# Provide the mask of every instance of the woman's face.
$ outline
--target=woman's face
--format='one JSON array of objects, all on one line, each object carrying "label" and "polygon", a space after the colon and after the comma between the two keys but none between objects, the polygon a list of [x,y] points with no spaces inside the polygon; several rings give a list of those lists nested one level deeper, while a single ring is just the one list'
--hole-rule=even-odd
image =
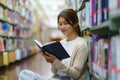
[{"label": "woman's face", "polygon": [[75,32],[73,29],[73,26],[72,26],[66,21],[64,17],[60,17],[58,21],[58,27],[59,29],[65,36],[69,36]]}]

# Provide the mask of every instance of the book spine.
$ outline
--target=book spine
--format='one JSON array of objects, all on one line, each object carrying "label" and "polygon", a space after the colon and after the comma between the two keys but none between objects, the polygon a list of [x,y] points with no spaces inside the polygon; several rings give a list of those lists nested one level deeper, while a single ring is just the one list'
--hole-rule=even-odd
[{"label": "book spine", "polygon": [[90,13],[91,19],[90,17],[91,21],[90,19],[91,22],[91,25],[93,28],[94,24],[94,15],[93,17],[94,11],[94,1],[96,0],[90,0],[90,7],[91,5],[90,10],[91,10]]},{"label": "book spine", "polygon": [[111,72],[112,66],[111,68],[112,64],[112,53],[111,49],[112,45],[111,46],[111,42],[110,40],[109,49],[108,54],[109,52],[108,57],[108,65],[109,63],[108,70],[108,80],[111,80]]},{"label": "book spine", "polygon": [[110,45],[111,49],[110,52],[109,57],[108,61],[109,59],[109,80],[120,80],[120,63],[119,65],[120,53],[119,55],[120,51],[120,47],[119,49],[120,41],[120,35],[116,36],[113,36],[111,39]]},{"label": "book spine", "polygon": [[85,4],[86,8],[85,7],[86,11],[86,13],[85,11],[86,17],[86,26],[89,27],[90,27],[90,2],[86,2],[86,6]]},{"label": "book spine", "polygon": [[3,51],[4,49],[4,42],[2,37],[0,37],[0,51]]},{"label": "book spine", "polygon": [[[111,69],[112,67],[111,71],[110,75],[111,73],[110,77],[111,75],[111,80],[116,80],[115,73],[115,69],[116,65],[115,67],[116,63],[115,59],[116,57],[116,53],[115,55],[116,51],[115,48],[116,50],[116,43],[115,45],[116,40],[115,37],[112,37],[111,41],[111,45],[112,49],[111,47],[112,55],[112,62]],[[114,41],[115,41],[115,42],[114,43]]]},{"label": "book spine", "polygon": [[94,21],[94,26],[98,25],[97,24],[97,16],[98,4],[98,0],[94,0],[94,11],[93,15]]},{"label": "book spine", "polygon": [[118,6],[119,10],[120,8],[120,0],[117,0]]},{"label": "book spine", "polygon": [[119,48],[120,44],[120,36],[117,36],[116,39],[116,59],[115,57],[116,61],[116,74],[117,78],[116,76],[117,79],[115,80],[120,80],[120,76],[119,78],[120,74],[120,46]]},{"label": "book spine", "polygon": [[9,64],[8,57],[8,52],[3,52],[3,65],[6,66]]},{"label": "book spine", "polygon": [[118,4],[117,6],[118,2],[116,2],[120,0],[114,0],[114,2],[113,4],[113,0],[109,0],[109,12],[110,14],[114,13],[114,12],[118,7],[117,8]]},{"label": "book spine", "polygon": [[108,0],[102,0],[102,6],[101,4],[102,11],[102,16],[103,14],[102,18],[102,21],[104,21],[108,20]]},{"label": "book spine", "polygon": [[98,26],[100,24],[102,19],[101,18],[102,13],[100,12],[102,11],[101,8],[101,0],[98,0],[98,4],[97,17],[98,17],[97,20],[98,18],[97,22]]}]

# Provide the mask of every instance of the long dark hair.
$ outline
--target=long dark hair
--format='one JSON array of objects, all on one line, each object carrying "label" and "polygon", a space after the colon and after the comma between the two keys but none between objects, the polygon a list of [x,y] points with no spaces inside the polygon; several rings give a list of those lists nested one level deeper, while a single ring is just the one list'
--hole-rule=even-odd
[{"label": "long dark hair", "polygon": [[78,15],[77,17],[77,12],[76,12],[72,9],[66,9],[62,11],[61,11],[58,16],[57,21],[59,21],[59,19],[61,16],[65,18],[65,19],[69,24],[73,26],[73,29],[77,32],[78,36],[82,36],[79,24]]}]

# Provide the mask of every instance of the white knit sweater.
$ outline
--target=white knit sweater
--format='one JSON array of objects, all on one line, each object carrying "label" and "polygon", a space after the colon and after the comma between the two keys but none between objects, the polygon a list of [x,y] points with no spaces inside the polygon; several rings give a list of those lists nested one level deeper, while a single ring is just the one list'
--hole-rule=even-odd
[{"label": "white knit sweater", "polygon": [[[75,46],[72,52],[72,54],[70,58],[70,61],[68,66],[63,63],[59,60],[57,59],[53,62],[52,67],[52,71],[55,77],[57,74],[57,72],[62,72],[66,74],[70,77],[72,78],[70,79],[77,80],[85,80],[85,70],[86,62],[88,54],[87,41],[86,43],[85,39],[80,37],[75,44]],[[63,41],[64,43],[64,40],[60,41],[62,42]]]}]

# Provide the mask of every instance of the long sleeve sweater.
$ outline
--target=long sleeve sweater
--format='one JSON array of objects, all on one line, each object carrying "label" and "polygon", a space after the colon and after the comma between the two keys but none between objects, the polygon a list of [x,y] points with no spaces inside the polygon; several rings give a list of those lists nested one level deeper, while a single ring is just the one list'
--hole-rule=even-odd
[{"label": "long sleeve sweater", "polygon": [[[71,56],[70,58],[70,62],[68,66],[67,66],[61,62],[61,61],[57,59],[53,62],[52,67],[52,71],[55,76],[56,76],[58,71],[62,72],[68,75],[71,79],[72,80],[85,80],[85,69],[88,53],[87,43],[84,38],[82,38],[80,37],[78,41],[76,43]],[[63,39],[61,42],[64,41]]]}]

